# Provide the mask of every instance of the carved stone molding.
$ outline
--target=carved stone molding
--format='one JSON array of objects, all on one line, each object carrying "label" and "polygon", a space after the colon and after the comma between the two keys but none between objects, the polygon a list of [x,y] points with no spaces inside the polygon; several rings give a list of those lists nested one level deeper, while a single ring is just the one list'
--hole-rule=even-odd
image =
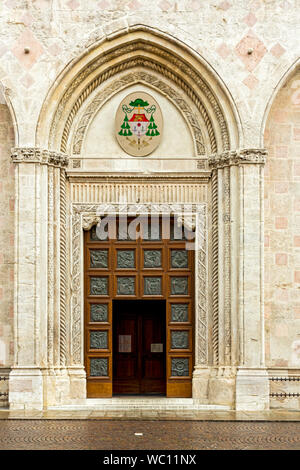
[{"label": "carved stone molding", "polygon": [[266,163],[267,149],[242,149],[235,151],[227,151],[220,154],[214,154],[209,157],[209,164],[212,169],[216,169],[223,168],[231,166],[237,166],[243,164],[260,164],[264,165]]},{"label": "carved stone molding", "polygon": [[69,257],[67,239],[67,206],[66,175],[66,171],[60,170],[60,185],[59,189],[60,205],[60,238],[59,242],[60,262],[60,362],[62,366],[66,365],[68,360],[67,355],[68,348],[67,345],[68,340],[67,333],[68,328],[67,321],[67,304],[66,300],[67,284],[67,266],[69,261]]},{"label": "carved stone molding", "polygon": [[218,248],[218,218],[219,214],[218,212],[219,208],[218,201],[218,179],[217,172],[213,172],[212,176],[211,185],[212,214],[211,218],[212,226],[212,343],[213,361],[214,365],[218,364],[219,360],[219,291],[218,293],[219,284],[218,280],[219,276],[218,269],[219,271],[218,255],[219,257]]},{"label": "carved stone molding", "polygon": [[[71,309],[70,313],[71,321],[71,355],[73,364],[83,364],[83,351],[82,347],[83,329],[83,300],[84,290],[82,282],[83,262],[83,245],[82,238],[84,229],[87,230],[99,221],[101,216],[108,214],[114,215],[121,214],[133,215],[158,214],[177,214],[183,211],[185,205],[179,203],[171,204],[80,204],[73,203],[71,217],[71,237],[72,255],[71,264],[72,268],[71,277]],[[195,351],[196,363],[204,365],[208,363],[207,342],[208,319],[207,308],[207,248],[206,243],[207,219],[207,213],[206,204],[202,203],[189,205],[190,214],[187,214],[192,221],[196,217],[196,256],[195,271],[196,287],[195,291],[196,299],[195,323],[196,337],[196,349]]]},{"label": "carved stone molding", "polygon": [[[212,152],[217,152],[217,146],[213,127],[210,118],[204,105],[200,97],[201,92],[209,102],[215,118],[218,123],[222,140],[222,145],[224,150],[229,150],[230,146],[227,124],[221,109],[215,96],[209,86],[200,75],[199,72],[180,56],[171,53],[163,48],[141,39],[132,43],[116,48],[104,54],[97,58],[80,72],[75,78],[70,85],[59,103],[51,125],[49,142],[53,144],[57,135],[58,126],[67,108],[67,103],[71,100],[75,93],[77,88],[91,75],[99,68],[105,64],[114,63],[114,65],[107,68],[86,86],[74,104],[69,115],[64,118],[65,123],[61,143],[61,149],[65,152],[69,133],[73,121],[79,109],[90,94],[106,80],[121,72],[131,67],[140,66],[157,71],[161,75],[178,85],[183,92],[188,95],[203,116],[211,142],[215,142],[212,146]],[[147,53],[156,56],[155,60],[146,56]],[[116,64],[117,58],[122,58],[122,62]],[[143,50],[143,54],[133,56]],[[128,56],[132,56],[127,60],[123,59]],[[188,82],[193,83],[193,87]]]},{"label": "carved stone molding", "polygon": [[196,215],[194,214],[191,215],[187,216],[188,217],[184,216],[183,217],[179,216],[177,219],[177,225],[179,226],[181,225],[185,227],[189,230],[195,230],[196,226]]},{"label": "carved stone molding", "polygon": [[92,227],[93,226],[97,224],[101,221],[101,218],[99,216],[95,215],[88,215],[84,214],[82,218],[82,226],[83,230],[87,231],[91,229]]},{"label": "carved stone molding", "polygon": [[[144,83],[152,85],[170,98],[180,110],[191,127],[194,139],[196,154],[199,155],[203,155],[206,153],[201,130],[201,126],[195,114],[181,94],[178,93],[166,83],[149,73],[143,72],[134,72],[116,80],[96,95],[92,103],[88,106],[75,130],[75,135],[73,141],[73,154],[80,154],[85,134],[90,122],[91,122],[96,114],[110,97],[124,87],[138,83]],[[211,147],[214,148],[217,146],[213,138],[210,143]],[[62,146],[64,150],[66,147],[66,141]],[[205,114],[203,118],[207,118]],[[214,137],[214,133],[210,135]]]},{"label": "carved stone molding", "polygon": [[12,150],[11,158],[14,163],[36,163],[48,165],[57,167],[66,168],[68,165],[68,156],[63,153],[37,148],[24,147],[22,148],[18,147],[13,149]]}]

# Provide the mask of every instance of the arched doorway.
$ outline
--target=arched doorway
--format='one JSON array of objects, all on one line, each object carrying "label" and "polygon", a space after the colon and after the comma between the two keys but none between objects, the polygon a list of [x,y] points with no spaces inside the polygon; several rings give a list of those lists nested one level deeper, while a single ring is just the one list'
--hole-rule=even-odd
[{"label": "arched doorway", "polygon": [[[84,235],[103,215],[128,210],[122,204],[130,205],[128,214],[139,212],[142,204],[146,209],[142,214],[163,213],[170,207],[173,215],[178,213],[178,205],[189,204],[191,217],[196,226],[195,281],[193,285],[195,312],[193,349],[183,351],[179,367],[188,373],[188,391],[171,392],[172,384],[183,384],[187,376],[172,376],[172,356],[165,356],[165,379],[168,396],[191,396],[201,401],[216,400],[214,389],[223,389],[223,365],[229,368],[225,380],[230,390],[230,405],[234,396],[235,374],[234,366],[240,345],[230,337],[232,330],[237,338],[237,301],[231,301],[231,293],[237,299],[236,265],[232,268],[232,261],[238,259],[231,246],[237,238],[239,204],[232,204],[231,188],[236,190],[240,185],[237,165],[241,162],[252,163],[256,158],[256,152],[238,154],[234,149],[238,144],[238,127],[230,95],[206,63],[178,41],[141,27],[97,45],[68,67],[49,93],[41,112],[37,132],[38,145],[52,150],[32,150],[17,149],[14,160],[21,165],[26,161],[38,166],[43,184],[48,187],[48,195],[43,194],[43,216],[49,223],[39,226],[44,242],[42,260],[48,269],[41,273],[49,282],[41,295],[44,308],[42,328],[48,338],[36,360],[39,365],[46,356],[48,368],[35,374],[44,394],[38,397],[43,401],[56,400],[53,390],[62,390],[59,401],[84,400],[86,396],[86,372],[90,378],[90,365],[85,363],[86,331],[84,321],[84,259]],[[111,124],[119,98],[137,89],[153,95],[167,117],[161,145],[146,157],[134,157],[126,154],[115,142]],[[106,349],[96,357],[109,360],[95,363],[107,374],[114,369]],[[113,349],[113,336],[103,335],[104,326],[98,325],[98,335]],[[171,328],[167,314],[161,328],[167,331],[165,347],[167,351]],[[109,377],[106,397],[113,393],[112,373]],[[107,295],[113,317],[113,301],[122,299]],[[129,277],[139,276],[143,287],[143,274],[130,272]],[[157,299],[170,304],[169,296],[165,294]],[[182,353],[172,351],[175,360]],[[222,370],[215,380],[215,369]],[[144,301],[142,294],[135,301]],[[155,339],[150,344],[162,344]],[[258,162],[263,160],[259,151]],[[194,354],[194,367],[190,361]],[[175,131],[179,122],[180,132]],[[105,379],[96,379],[105,384]]]}]

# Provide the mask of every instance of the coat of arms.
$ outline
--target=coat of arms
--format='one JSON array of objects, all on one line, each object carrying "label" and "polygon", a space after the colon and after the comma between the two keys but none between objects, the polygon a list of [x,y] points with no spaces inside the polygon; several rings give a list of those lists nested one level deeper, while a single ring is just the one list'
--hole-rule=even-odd
[{"label": "coat of arms", "polygon": [[129,95],[121,102],[116,115],[116,136],[120,145],[126,153],[135,156],[145,156],[150,154],[160,143],[162,128],[162,117],[160,109],[156,101],[151,96],[144,92],[134,93]]}]

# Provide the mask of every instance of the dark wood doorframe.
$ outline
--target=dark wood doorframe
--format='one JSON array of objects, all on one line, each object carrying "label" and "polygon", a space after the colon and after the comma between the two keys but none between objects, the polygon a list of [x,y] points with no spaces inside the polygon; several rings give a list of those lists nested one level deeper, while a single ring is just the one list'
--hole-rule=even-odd
[{"label": "dark wood doorframe", "polygon": [[112,238],[106,241],[99,240],[94,227],[84,235],[85,246],[85,365],[87,376],[87,397],[111,397],[113,392],[113,343],[112,306],[113,300],[166,300],[166,396],[171,397],[192,397],[192,375],[194,359],[193,343],[194,317],[194,253],[190,250],[186,250],[185,241],[174,239],[175,230],[171,228],[171,235],[165,235],[169,230],[163,230],[164,224],[170,222],[160,218],[160,236],[150,239],[141,231],[141,237],[136,240]]}]

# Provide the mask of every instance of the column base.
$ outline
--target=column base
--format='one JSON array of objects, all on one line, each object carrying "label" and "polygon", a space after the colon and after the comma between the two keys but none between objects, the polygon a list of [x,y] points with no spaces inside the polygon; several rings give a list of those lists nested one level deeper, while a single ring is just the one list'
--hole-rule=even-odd
[{"label": "column base", "polygon": [[193,398],[195,403],[201,404],[220,405],[234,408],[235,398],[236,368],[230,367],[218,367],[202,368],[196,367],[193,376]]},{"label": "column base", "polygon": [[247,411],[269,410],[269,381],[268,374],[266,369],[246,368],[239,368],[237,372],[236,383],[236,410]]},{"label": "column base", "polygon": [[204,367],[198,367],[196,366],[193,373],[192,386],[192,395],[194,403],[203,404],[209,404],[208,397],[208,391],[210,375],[210,368]]},{"label": "column base", "polygon": [[235,405],[235,396],[236,374],[236,368],[232,367],[221,367],[213,368],[211,370],[211,376],[209,384],[209,400],[211,404],[220,405],[224,405],[228,406],[233,409]]},{"label": "column base", "polygon": [[72,404],[76,405],[84,403],[86,398],[86,375],[84,369],[81,367],[70,367],[64,368],[58,367],[60,368],[46,369],[43,370],[44,382],[44,407]]},{"label": "column base", "polygon": [[33,410],[43,410],[43,377],[40,368],[17,367],[13,367],[9,376],[9,408],[13,410],[24,410],[28,409]]},{"label": "column base", "polygon": [[21,409],[40,410],[53,406],[72,404],[84,404],[86,397],[86,376],[84,368],[75,366],[77,367],[40,369],[36,368],[14,368],[10,374],[9,383],[9,408],[17,410]]}]

